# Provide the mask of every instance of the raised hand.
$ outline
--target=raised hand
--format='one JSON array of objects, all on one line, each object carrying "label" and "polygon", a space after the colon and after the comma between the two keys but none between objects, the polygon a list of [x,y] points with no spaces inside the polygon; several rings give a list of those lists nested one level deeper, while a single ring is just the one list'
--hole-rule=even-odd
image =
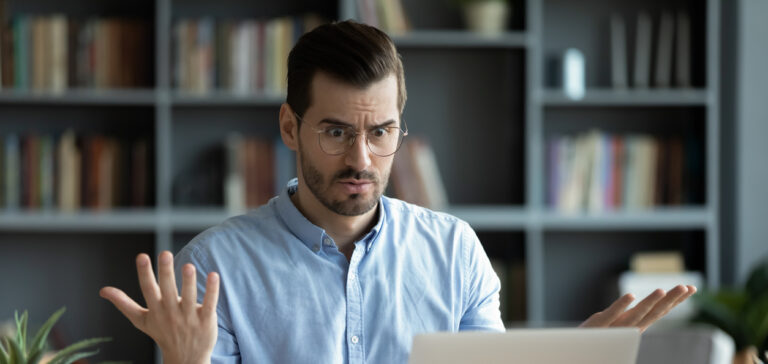
[{"label": "raised hand", "polygon": [[641,332],[645,331],[650,325],[665,315],[673,308],[688,298],[696,292],[696,287],[691,285],[686,286],[679,285],[667,292],[661,289],[657,289],[630,310],[626,310],[627,308],[635,298],[632,294],[627,294],[621,297],[605,310],[594,314],[579,326],[581,327],[610,327],[621,326],[638,327]]},{"label": "raised hand", "polygon": [[219,278],[217,273],[211,273],[207,276],[205,297],[202,304],[197,304],[197,291],[195,267],[190,263],[182,267],[182,294],[179,298],[173,268],[173,256],[169,251],[160,253],[158,267],[160,271],[156,282],[149,256],[145,254],[138,254],[136,261],[141,290],[148,308],[142,307],[121,290],[113,287],[105,287],[100,290],[100,296],[108,300],[129,319],[134,326],[152,338],[162,350],[164,364],[191,363],[210,363],[210,357],[217,339],[217,321],[216,308],[219,290]]}]

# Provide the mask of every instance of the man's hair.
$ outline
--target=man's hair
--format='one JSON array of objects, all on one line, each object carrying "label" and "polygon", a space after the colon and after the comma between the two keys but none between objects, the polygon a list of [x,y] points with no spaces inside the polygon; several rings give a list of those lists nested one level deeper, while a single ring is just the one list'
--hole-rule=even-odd
[{"label": "man's hair", "polygon": [[290,52],[288,58],[287,87],[287,102],[298,115],[302,117],[311,104],[311,84],[315,74],[320,70],[341,81],[357,87],[364,88],[393,74],[397,77],[399,113],[402,113],[406,99],[406,94],[403,65],[392,40],[382,31],[374,27],[352,21],[342,21],[319,26],[301,37]]}]

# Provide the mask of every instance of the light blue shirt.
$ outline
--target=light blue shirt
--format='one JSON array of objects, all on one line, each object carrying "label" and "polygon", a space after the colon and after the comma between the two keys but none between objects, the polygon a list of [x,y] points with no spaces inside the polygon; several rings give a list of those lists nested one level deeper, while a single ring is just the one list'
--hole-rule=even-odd
[{"label": "light blue shirt", "polygon": [[217,309],[219,330],[212,363],[407,363],[414,335],[427,332],[470,330],[504,330],[499,311],[499,281],[476,235],[466,222],[449,215],[436,212],[383,196],[378,206],[378,221],[373,229],[357,242],[350,260],[343,255],[323,229],[311,223],[299,212],[290,199],[297,186],[294,178],[281,194],[259,208],[247,214],[231,218],[195,237],[176,257],[176,275],[184,263],[193,263],[198,269],[199,301],[204,291],[204,280],[208,272],[215,271],[221,275],[220,298]]}]

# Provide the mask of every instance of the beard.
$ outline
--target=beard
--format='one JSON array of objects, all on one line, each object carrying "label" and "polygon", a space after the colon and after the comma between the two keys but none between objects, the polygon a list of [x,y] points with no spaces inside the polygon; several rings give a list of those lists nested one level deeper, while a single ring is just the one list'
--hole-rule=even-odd
[{"label": "beard", "polygon": [[[299,142],[299,151],[301,158],[301,168],[304,181],[311,192],[325,207],[337,214],[344,216],[358,216],[368,212],[376,206],[386,187],[389,175],[389,171],[385,171],[381,179],[375,173],[368,171],[359,171],[349,168],[336,172],[331,178],[327,178],[316,168],[310,163]],[[341,200],[331,197],[334,184],[339,180],[351,178],[370,181],[373,185],[373,192],[371,197],[366,199],[362,194],[350,194]]]}]

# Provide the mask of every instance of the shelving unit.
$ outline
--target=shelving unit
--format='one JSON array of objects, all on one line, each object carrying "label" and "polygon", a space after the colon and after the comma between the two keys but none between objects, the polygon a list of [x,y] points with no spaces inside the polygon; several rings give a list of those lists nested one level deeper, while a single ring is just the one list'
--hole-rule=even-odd
[{"label": "shelving unit", "polygon": [[[476,230],[491,258],[524,267],[524,288],[507,290],[525,297],[504,297],[526,307],[506,319],[510,324],[543,325],[549,322],[577,322],[607,304],[616,275],[628,267],[628,255],[639,250],[683,250],[688,268],[702,270],[710,287],[719,285],[719,93],[718,0],[678,0],[669,5],[690,10],[693,27],[695,63],[692,89],[612,90],[607,84],[607,17],[612,10],[630,14],[642,8],[657,11],[669,3],[659,0],[589,0],[583,3],[564,0],[512,0],[513,14],[509,30],[496,37],[479,36],[463,30],[459,10],[440,0],[404,1],[405,11],[411,15],[413,32],[392,37],[403,57],[409,98],[404,115],[412,135],[429,136],[452,204],[446,211],[468,221]],[[138,251],[177,250],[199,232],[224,220],[229,215],[220,202],[179,202],[177,186],[200,172],[200,164],[231,130],[277,139],[277,115],[284,96],[264,94],[238,95],[219,91],[202,95],[176,91],[171,84],[171,27],[176,18],[205,16],[262,18],[314,11],[333,19],[353,18],[353,0],[304,1],[296,0],[264,4],[245,1],[164,0],[144,1],[129,7],[104,8],[98,0],[77,0],[66,6],[51,0],[7,0],[7,14],[60,12],[80,16],[105,14],[147,17],[154,26],[154,79],[149,88],[121,90],[68,90],[60,94],[0,90],[0,133],[38,131],[59,132],[69,126],[82,130],[135,131],[150,137],[154,144],[153,205],[145,209],[66,213],[35,211],[0,211],[0,274],[6,277],[28,269],[38,271],[34,283],[46,282],[42,275],[76,280],[63,285],[68,295],[78,296],[92,310],[68,313],[61,324],[72,338],[115,335],[116,344],[105,347],[99,359],[145,361],[154,355],[151,343],[96,294],[98,285],[110,283],[125,288],[135,297],[140,296],[132,262]],[[554,134],[584,131],[597,127],[610,131],[659,133],[666,129],[699,137],[705,149],[705,179],[699,183],[703,194],[696,204],[643,211],[566,215],[548,210],[544,202],[546,137]],[[587,93],[582,100],[570,100],[548,82],[545,65],[552,54],[561,54],[565,47],[580,47],[587,57]],[[0,317],[7,317],[16,308],[28,307],[37,318],[57,308],[63,291],[33,291],[18,284],[0,283],[0,290],[14,298],[0,303]],[[59,260],[60,244],[72,258],[70,264]],[[137,343],[131,351],[119,350],[128,343]],[[55,261],[60,272],[44,267]],[[34,259],[30,252],[40,249],[42,256]],[[104,324],[78,326],[85,321]],[[82,269],[98,261],[96,268]]]}]

